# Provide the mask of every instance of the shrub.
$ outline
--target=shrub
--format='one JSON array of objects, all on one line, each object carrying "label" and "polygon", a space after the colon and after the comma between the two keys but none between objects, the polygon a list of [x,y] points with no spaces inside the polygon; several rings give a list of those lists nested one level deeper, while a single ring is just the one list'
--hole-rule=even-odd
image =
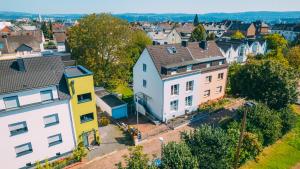
[{"label": "shrub", "polygon": [[296,116],[292,109],[289,107],[285,108],[284,108],[279,111],[280,117],[282,121],[282,134],[286,134],[289,131],[295,126],[296,122]]},{"label": "shrub", "polygon": [[106,117],[101,117],[100,120],[100,125],[103,126],[107,126],[110,122],[108,118]]},{"label": "shrub", "polygon": [[78,161],[81,161],[83,157],[85,157],[87,154],[86,149],[83,144],[83,142],[80,142],[77,146],[73,151],[72,157]]}]

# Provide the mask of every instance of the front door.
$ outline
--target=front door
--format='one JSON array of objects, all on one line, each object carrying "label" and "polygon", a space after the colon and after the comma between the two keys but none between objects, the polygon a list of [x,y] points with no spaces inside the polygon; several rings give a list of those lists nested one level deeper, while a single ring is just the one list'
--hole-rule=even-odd
[{"label": "front door", "polygon": [[84,133],[82,136],[83,138],[83,142],[85,147],[88,147],[89,145],[88,133]]}]

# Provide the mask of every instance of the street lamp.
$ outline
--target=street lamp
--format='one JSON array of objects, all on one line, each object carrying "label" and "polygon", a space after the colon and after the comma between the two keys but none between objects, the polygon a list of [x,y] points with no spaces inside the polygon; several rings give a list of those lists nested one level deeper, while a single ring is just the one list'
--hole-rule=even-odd
[{"label": "street lamp", "polygon": [[161,144],[161,159],[163,154],[164,141],[163,137],[159,137],[159,140]]},{"label": "street lamp", "polygon": [[[235,158],[234,168],[236,169],[238,168],[238,164],[240,153],[241,146],[243,141],[244,133],[246,124],[247,110],[245,110],[243,114],[243,116],[242,125],[240,130],[240,134],[237,150]],[[243,105],[246,107],[251,107],[255,106],[255,103],[251,102],[247,102]]]}]

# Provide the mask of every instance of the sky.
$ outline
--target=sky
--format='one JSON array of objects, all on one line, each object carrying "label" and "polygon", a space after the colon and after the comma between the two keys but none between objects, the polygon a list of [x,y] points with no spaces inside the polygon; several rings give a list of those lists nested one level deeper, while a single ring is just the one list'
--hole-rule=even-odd
[{"label": "sky", "polygon": [[300,0],[0,0],[0,11],[9,11],[24,12],[46,14],[63,14],[74,13],[83,14],[107,12],[115,14],[116,13],[190,13],[192,14],[197,13],[199,14],[217,12],[226,12],[228,13],[233,12],[256,11],[300,11]]}]

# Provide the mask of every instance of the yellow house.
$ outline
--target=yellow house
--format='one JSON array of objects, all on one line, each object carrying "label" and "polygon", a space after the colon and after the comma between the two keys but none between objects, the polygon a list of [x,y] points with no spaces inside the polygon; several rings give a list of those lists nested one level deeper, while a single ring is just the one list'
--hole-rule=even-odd
[{"label": "yellow house", "polygon": [[94,144],[99,143],[99,135],[97,117],[96,107],[96,103],[94,89],[93,74],[88,70],[82,66],[73,66],[65,68],[65,76],[69,92],[71,97],[70,102],[72,112],[73,122],[75,129],[76,143],[83,142],[85,146],[90,146]]}]

